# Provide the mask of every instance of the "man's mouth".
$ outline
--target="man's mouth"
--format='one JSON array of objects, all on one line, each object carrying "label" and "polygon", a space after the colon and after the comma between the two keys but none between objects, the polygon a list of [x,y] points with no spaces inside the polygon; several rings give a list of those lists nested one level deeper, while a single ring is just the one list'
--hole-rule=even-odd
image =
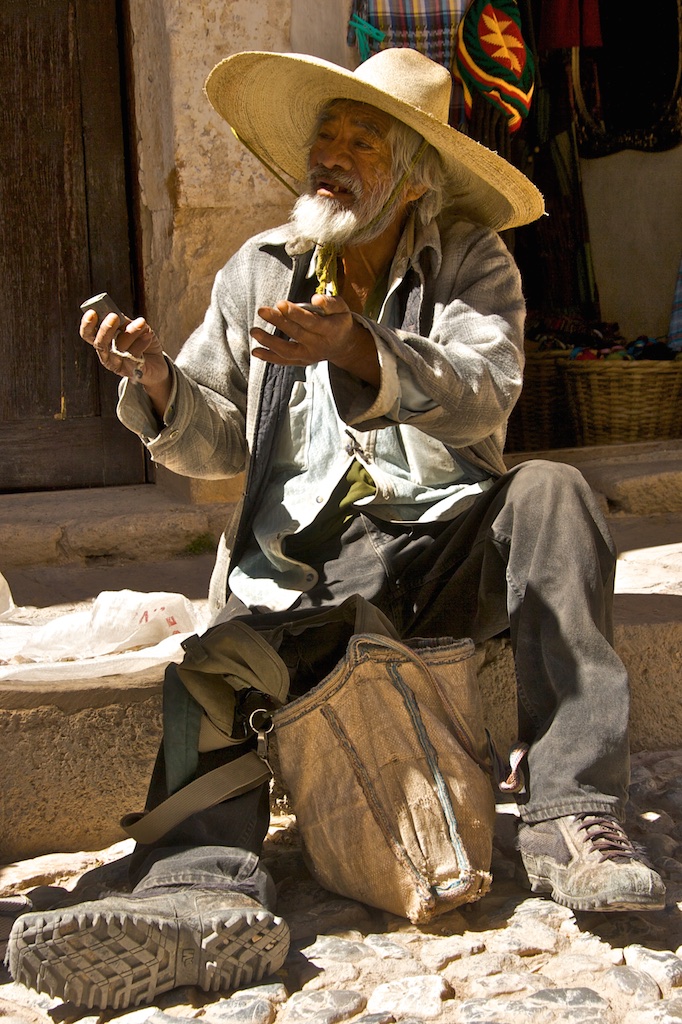
[{"label": "man's mouth", "polygon": [[349,183],[345,184],[335,178],[318,174],[313,176],[312,183],[312,187],[316,195],[323,197],[327,197],[343,201],[348,198],[353,199],[357,198],[357,190]]},{"label": "man's mouth", "polygon": [[317,185],[317,193],[336,196],[343,195],[353,195],[350,191],[342,186],[323,181]]}]

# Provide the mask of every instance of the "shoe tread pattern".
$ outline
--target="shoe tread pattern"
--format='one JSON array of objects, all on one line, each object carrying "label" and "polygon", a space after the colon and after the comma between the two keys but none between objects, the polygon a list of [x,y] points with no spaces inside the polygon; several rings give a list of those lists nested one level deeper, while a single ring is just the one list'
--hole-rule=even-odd
[{"label": "shoe tread pattern", "polygon": [[288,929],[284,923],[266,913],[230,914],[225,920],[217,919],[205,923],[199,948],[196,933],[172,921],[161,922],[130,914],[63,914],[54,921],[54,915],[28,915],[22,919],[23,929],[14,931],[9,952],[10,970],[16,980],[34,989],[87,1008],[122,1009],[152,1001],[155,995],[182,985],[195,985],[206,991],[219,991],[262,979],[281,965],[288,947]]}]

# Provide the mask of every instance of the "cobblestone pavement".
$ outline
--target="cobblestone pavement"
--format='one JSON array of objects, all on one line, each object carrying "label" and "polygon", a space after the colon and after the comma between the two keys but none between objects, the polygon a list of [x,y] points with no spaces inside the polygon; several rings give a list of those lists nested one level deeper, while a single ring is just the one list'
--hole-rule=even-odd
[{"label": "cobblestone pavement", "polygon": [[[292,949],[282,971],[259,986],[218,997],[187,988],[162,995],[154,1006],[101,1015],[34,993],[12,982],[6,974],[0,979],[0,1018],[8,1024],[92,1024],[109,1019],[134,1024],[182,1024],[182,1020],[201,1020],[209,1024],[325,1024],[350,1021],[354,1024],[416,1024],[433,1020],[443,1024],[548,1024],[555,1022],[614,1024],[664,1024],[682,1021],[682,750],[635,755],[627,827],[633,839],[643,845],[668,885],[667,910],[655,913],[574,913],[544,897],[531,895],[520,883],[518,859],[513,850],[514,816],[500,813],[495,847],[493,889],[484,899],[421,927],[323,891],[306,872],[292,819],[275,820],[264,855],[279,888],[279,910],[292,929]],[[40,882],[68,884],[55,868],[49,877],[32,876],[21,864],[0,869],[2,895],[29,889]],[[71,863],[71,887],[84,868],[84,863]],[[107,885],[114,885],[120,862],[108,869]]]}]

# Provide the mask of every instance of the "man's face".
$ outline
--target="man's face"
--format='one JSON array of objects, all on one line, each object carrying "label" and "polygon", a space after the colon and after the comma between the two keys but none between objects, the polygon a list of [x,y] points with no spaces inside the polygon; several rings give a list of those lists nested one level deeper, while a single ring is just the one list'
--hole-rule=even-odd
[{"label": "man's face", "polygon": [[292,222],[301,235],[315,241],[342,244],[363,242],[375,237],[398,215],[402,215],[404,204],[395,204],[374,224],[395,185],[391,148],[388,136],[391,119],[389,115],[368,105],[349,101],[339,101],[330,105],[321,122],[309,154],[309,172],[305,191],[295,205]]},{"label": "man's face", "polygon": [[[390,116],[368,105],[345,101],[333,104],[324,117],[309,153],[309,173],[316,195],[339,204],[343,208],[351,208],[359,199],[393,185],[392,156],[387,136],[390,123]],[[339,183],[347,177],[353,180],[354,187],[349,188]]]}]

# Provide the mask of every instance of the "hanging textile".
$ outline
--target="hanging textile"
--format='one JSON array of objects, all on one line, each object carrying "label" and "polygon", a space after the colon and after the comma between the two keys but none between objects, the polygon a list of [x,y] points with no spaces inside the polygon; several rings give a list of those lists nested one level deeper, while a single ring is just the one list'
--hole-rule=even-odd
[{"label": "hanging textile", "polygon": [[515,257],[521,271],[529,310],[540,316],[571,316],[590,322],[602,321],[591,255],[588,227],[583,195],[570,82],[570,51],[561,50],[542,54],[540,68],[541,84],[537,87],[529,116],[524,123],[522,140],[529,158],[525,171],[544,195],[548,216],[516,231]]},{"label": "hanging textile", "polygon": [[600,47],[602,43],[599,10],[599,0],[553,0],[553,3],[544,4],[539,43],[539,49],[544,50],[579,47]]},{"label": "hanging textile", "polygon": [[[407,47],[417,50],[452,71],[457,28],[470,0],[378,0],[353,0],[348,29],[348,46],[357,45],[361,62],[381,49],[393,47]],[[450,113],[450,124],[458,127],[463,120],[464,108],[461,86],[454,82]]]},{"label": "hanging textile", "polygon": [[682,0],[659,0],[645,11],[638,0],[600,0],[601,33],[603,44],[599,49],[586,49],[584,44],[573,52],[573,85],[576,101],[580,155],[587,158],[601,157],[625,149],[653,152],[668,150],[682,143]]},{"label": "hanging textile", "polygon": [[454,75],[462,81],[467,117],[472,118],[474,94],[482,94],[488,102],[506,117],[510,133],[518,130],[529,111],[534,85],[534,58],[523,38],[519,8],[515,0],[474,0],[458,27]]},{"label": "hanging textile", "polygon": [[682,262],[681,260],[678,272],[668,333],[668,346],[677,352],[682,353]]}]

